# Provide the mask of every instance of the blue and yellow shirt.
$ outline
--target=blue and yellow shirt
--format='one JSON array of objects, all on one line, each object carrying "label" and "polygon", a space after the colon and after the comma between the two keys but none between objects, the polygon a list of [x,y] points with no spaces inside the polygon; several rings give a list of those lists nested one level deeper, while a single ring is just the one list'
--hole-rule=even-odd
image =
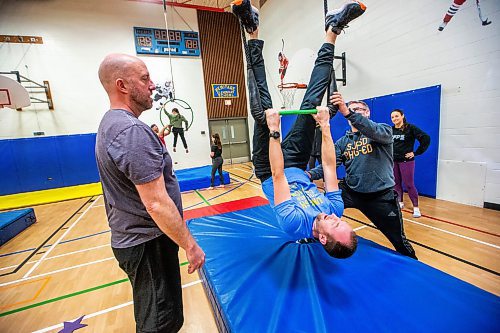
[{"label": "blue and yellow shirt", "polygon": [[292,167],[285,169],[285,175],[290,188],[291,195],[291,199],[274,206],[274,190],[272,176],[262,183],[262,188],[264,193],[269,201],[277,216],[280,225],[284,231],[296,239],[307,238],[313,238],[312,229],[314,220],[318,214],[322,213],[329,214],[333,213],[337,216],[342,216],[344,208],[340,190],[323,194],[318,189],[315,184],[311,182],[306,174],[299,168]]}]

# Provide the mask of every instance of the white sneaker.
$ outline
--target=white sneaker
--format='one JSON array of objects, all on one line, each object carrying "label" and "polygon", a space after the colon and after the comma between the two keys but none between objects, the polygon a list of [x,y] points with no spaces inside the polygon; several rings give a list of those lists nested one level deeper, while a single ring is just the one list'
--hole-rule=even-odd
[{"label": "white sneaker", "polygon": [[400,209],[403,209],[404,207],[404,202],[399,202]]},{"label": "white sneaker", "polygon": [[414,207],[413,216],[413,217],[417,218],[421,217],[421,213],[419,207]]}]

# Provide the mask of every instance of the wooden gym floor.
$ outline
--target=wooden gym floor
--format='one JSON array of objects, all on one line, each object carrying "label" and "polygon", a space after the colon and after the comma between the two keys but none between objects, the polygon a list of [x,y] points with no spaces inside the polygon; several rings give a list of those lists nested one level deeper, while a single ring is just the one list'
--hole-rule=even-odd
[{"label": "wooden gym floor", "polygon": [[[110,234],[104,209],[102,195],[33,207],[39,221],[0,248],[0,332],[57,332],[63,329],[63,321],[73,321],[84,315],[81,323],[87,325],[76,332],[135,332],[132,303],[131,288],[126,276],[119,268],[110,248]],[[419,202],[423,216],[417,219],[413,218],[409,210],[404,209],[405,230],[422,262],[479,287],[496,295],[500,295],[500,260],[500,212],[421,197]],[[190,192],[182,194],[184,209],[188,210],[255,196],[263,196],[258,180],[252,176],[251,163],[223,167],[230,173],[232,184],[223,188]],[[185,253],[179,250],[183,289],[185,322],[181,332],[217,332],[216,326],[198,274],[188,275]],[[346,209],[345,218],[357,231],[358,235],[389,247],[388,241],[368,223],[366,218],[356,210]],[[405,205],[411,208],[411,204],[405,195]]]}]

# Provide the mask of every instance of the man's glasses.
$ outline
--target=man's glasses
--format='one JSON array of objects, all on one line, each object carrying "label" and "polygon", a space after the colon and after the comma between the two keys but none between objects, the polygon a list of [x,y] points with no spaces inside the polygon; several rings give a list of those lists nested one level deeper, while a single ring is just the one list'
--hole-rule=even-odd
[{"label": "man's glasses", "polygon": [[361,111],[367,111],[367,109],[362,107],[352,107],[354,108],[350,108],[350,111],[354,112]]}]

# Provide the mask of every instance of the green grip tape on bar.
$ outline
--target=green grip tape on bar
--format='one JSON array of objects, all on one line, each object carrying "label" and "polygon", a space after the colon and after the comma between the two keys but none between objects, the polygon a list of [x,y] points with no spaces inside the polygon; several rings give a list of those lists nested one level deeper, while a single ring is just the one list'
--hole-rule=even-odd
[{"label": "green grip tape on bar", "polygon": [[309,114],[317,114],[317,109],[309,109],[305,110],[281,110],[279,111],[279,115],[286,116],[286,115],[290,115]]}]

